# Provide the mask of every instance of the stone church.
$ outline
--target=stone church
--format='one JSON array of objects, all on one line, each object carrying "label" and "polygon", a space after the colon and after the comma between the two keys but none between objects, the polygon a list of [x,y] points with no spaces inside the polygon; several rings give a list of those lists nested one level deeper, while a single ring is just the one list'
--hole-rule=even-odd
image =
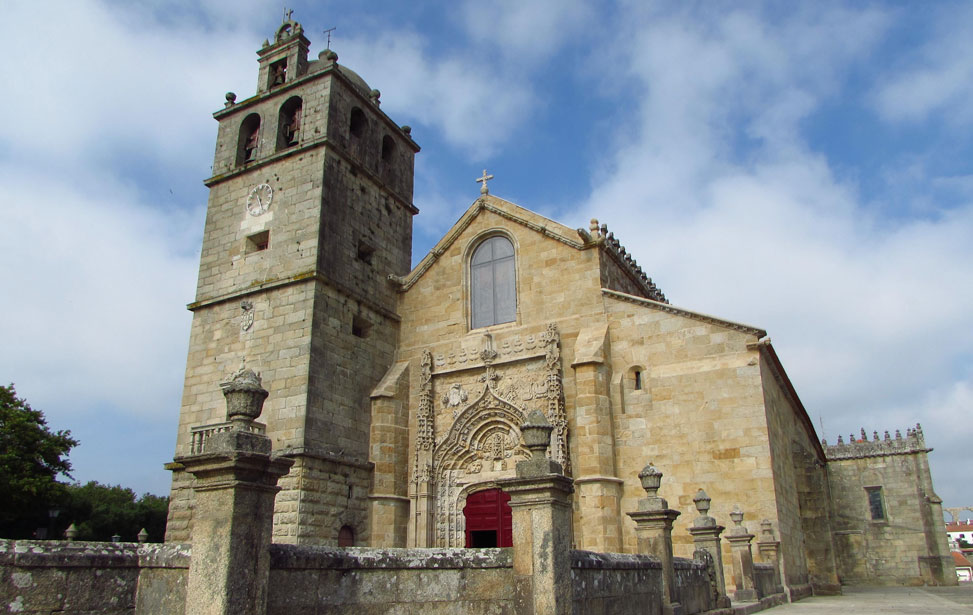
[{"label": "stone church", "polygon": [[309,60],[310,44],[299,23],[287,20],[260,49],[256,94],[241,101],[231,92],[215,117],[219,124],[196,296],[175,455],[167,541],[189,542],[193,524],[193,480],[180,461],[227,427],[219,385],[243,365],[260,372],[269,394],[257,429],[270,437],[276,454],[293,460],[274,508],[274,542],[304,545],[435,547],[510,546],[509,496],[498,486],[529,453],[519,431],[529,412],[540,410],[553,426],[550,454],[574,481],[573,528],[575,548],[597,552],[636,552],[635,524],[626,515],[645,494],[637,474],[649,461],[663,473],[661,492],[682,514],[672,537],[677,555],[692,555],[691,510],[699,488],[712,497],[711,515],[727,526],[731,509],[739,506],[752,533],[764,522],[779,537],[782,579],[787,587],[832,591],[842,582],[942,583],[952,573],[939,500],[933,490],[921,429],[829,446],[820,440],[765,330],[673,305],[602,222],[572,229],[491,194],[484,171],[479,196],[425,258],[412,268],[413,160],[419,149],[408,126],[397,125],[380,107],[380,94],[328,50]]}]

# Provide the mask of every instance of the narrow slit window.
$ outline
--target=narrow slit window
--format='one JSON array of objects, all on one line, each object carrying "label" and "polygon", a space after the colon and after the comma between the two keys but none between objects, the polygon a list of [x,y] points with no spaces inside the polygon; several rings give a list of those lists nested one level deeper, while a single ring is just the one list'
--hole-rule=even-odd
[{"label": "narrow slit window", "polygon": [[881,487],[866,487],[865,489],[867,494],[868,502],[871,518],[874,521],[884,521],[887,519],[883,495]]},{"label": "narrow slit window", "polygon": [[634,390],[642,390],[642,372],[639,370],[634,370]]}]

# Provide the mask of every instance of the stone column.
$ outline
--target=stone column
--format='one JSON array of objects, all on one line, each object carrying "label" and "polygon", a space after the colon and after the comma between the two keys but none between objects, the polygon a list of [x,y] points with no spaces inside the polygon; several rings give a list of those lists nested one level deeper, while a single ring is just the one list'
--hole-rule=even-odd
[{"label": "stone column", "polygon": [[672,538],[671,538],[673,522],[680,515],[679,511],[668,508],[668,502],[657,494],[663,474],[649,463],[638,475],[647,496],[638,501],[638,511],[626,513],[635,521],[638,546],[638,553],[657,556],[662,562],[663,596],[663,612],[669,615],[681,615],[683,610],[680,604],[674,600],[674,576]]},{"label": "stone column", "polygon": [[726,539],[730,542],[733,562],[733,577],[736,588],[733,596],[736,601],[756,601],[758,597],[755,587],[751,545],[754,535],[750,534],[746,527],[741,524],[745,513],[736,505],[730,515],[735,524],[726,535]]},{"label": "stone column", "polygon": [[573,588],[571,576],[571,550],[573,537],[571,495],[573,491],[572,480],[564,476],[561,466],[546,456],[553,427],[540,411],[533,410],[520,430],[526,445],[531,452],[531,459],[517,463],[515,478],[498,481],[500,487],[511,496],[509,504],[512,510],[516,612],[531,615],[554,615],[569,614],[572,610]]},{"label": "stone column", "polygon": [[577,444],[577,456],[572,460],[580,510],[581,525],[577,538],[580,548],[597,552],[619,552],[621,548],[620,506],[623,481],[616,476],[615,443],[610,393],[611,369],[607,359],[609,352],[608,329],[607,324],[582,329],[575,344],[575,359],[572,365],[575,372],[575,420],[574,437]]},{"label": "stone column", "polygon": [[242,369],[222,386],[227,405],[227,419],[233,423],[230,430],[212,436],[201,453],[176,459],[194,478],[195,505],[192,533],[192,550],[186,599],[186,612],[196,615],[263,615],[266,611],[267,588],[269,573],[269,548],[272,532],[274,499],[279,488],[276,481],[290,469],[293,460],[271,457],[271,440],[265,436],[250,431],[253,420],[260,414],[267,391],[262,388],[259,376],[249,369]]},{"label": "stone column", "polygon": [[775,593],[783,593],[782,576],[780,568],[780,542],[775,539],[772,523],[769,519],[764,519],[761,523],[761,536],[757,543],[761,562],[774,565]]},{"label": "stone column", "polygon": [[709,558],[713,564],[717,589],[716,608],[724,608],[729,606],[729,600],[727,596],[720,535],[725,528],[717,524],[716,519],[708,515],[711,500],[703,489],[699,489],[693,500],[699,514],[694,520],[693,526],[689,528],[689,532],[693,537],[696,551],[704,551],[709,554]]}]

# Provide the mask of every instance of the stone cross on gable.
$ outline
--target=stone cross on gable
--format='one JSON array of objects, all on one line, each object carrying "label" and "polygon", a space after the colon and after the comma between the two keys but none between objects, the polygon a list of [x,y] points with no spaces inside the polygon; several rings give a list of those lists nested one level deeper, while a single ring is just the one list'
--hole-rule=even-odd
[{"label": "stone cross on gable", "polygon": [[482,184],[480,191],[482,195],[488,195],[488,188],[487,181],[495,177],[491,173],[489,176],[484,168],[482,177],[476,179],[475,181]]}]

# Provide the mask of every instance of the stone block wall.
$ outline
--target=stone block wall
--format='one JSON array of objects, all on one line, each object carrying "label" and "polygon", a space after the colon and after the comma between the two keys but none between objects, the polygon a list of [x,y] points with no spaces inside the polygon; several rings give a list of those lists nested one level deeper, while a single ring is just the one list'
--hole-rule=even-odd
[{"label": "stone block wall", "polygon": [[775,594],[777,590],[774,567],[770,564],[758,563],[754,563],[753,567],[754,577],[754,583],[757,594],[761,598]]},{"label": "stone block wall", "polygon": [[512,555],[510,549],[342,549],[285,545],[273,545],[271,552],[271,568],[267,615],[367,614],[392,612],[405,614],[450,613],[461,612],[471,615],[514,614]]},{"label": "stone block wall", "polygon": [[[834,522],[834,542],[840,564],[841,582],[845,584],[955,584],[955,575],[948,549],[939,499],[933,491],[928,469],[927,448],[919,428],[892,437],[887,431],[882,439],[875,431],[870,439],[862,429],[861,438],[853,434],[847,444],[841,438],[836,445],[826,446]],[[867,489],[878,489],[885,518],[873,518]]]},{"label": "stone block wall", "polygon": [[686,615],[708,611],[715,608],[714,590],[708,566],[701,561],[682,558],[674,558],[673,564],[674,572],[673,600],[681,605]]},{"label": "stone block wall", "polygon": [[[573,597],[572,612],[578,615],[626,615],[630,614],[651,615],[661,615],[663,596],[661,564],[658,559],[647,555],[594,553],[587,551],[571,551],[571,581],[573,585]],[[686,611],[690,613],[699,611]]]},{"label": "stone block wall", "polygon": [[0,540],[0,611],[36,615],[56,613],[60,615],[181,615],[184,610],[190,551],[186,545],[85,542],[33,541]]}]

